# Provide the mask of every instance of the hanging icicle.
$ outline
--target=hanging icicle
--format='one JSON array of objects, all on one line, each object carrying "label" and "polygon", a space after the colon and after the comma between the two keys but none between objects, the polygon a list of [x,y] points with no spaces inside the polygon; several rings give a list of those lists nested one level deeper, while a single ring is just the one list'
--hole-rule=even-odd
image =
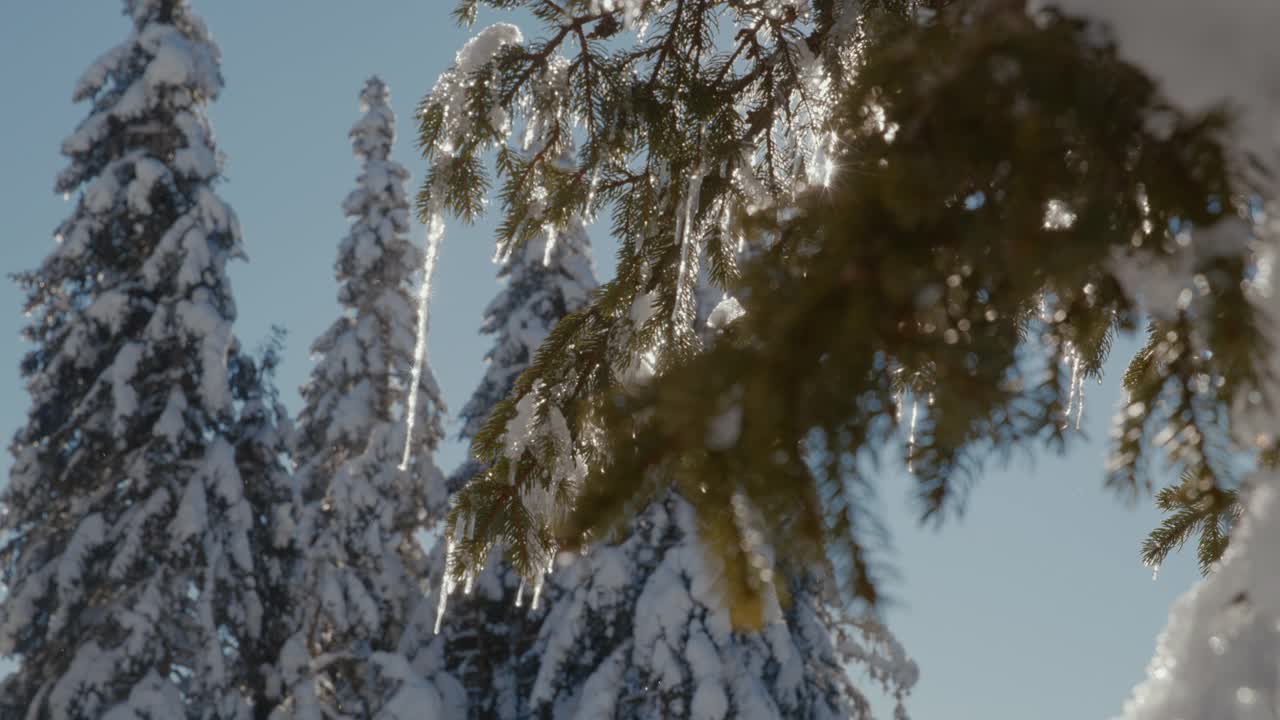
[{"label": "hanging icicle", "polygon": [[430,210],[423,273],[418,300],[418,320],[417,335],[406,417],[407,426],[402,461],[399,467],[401,471],[407,470],[412,453],[413,438],[416,421],[416,412],[422,374],[426,359],[431,287],[439,249],[445,231],[441,201],[433,198]]},{"label": "hanging icicle", "polygon": [[515,599],[515,607],[519,609],[522,605],[524,591],[526,582],[522,577],[520,582]]},{"label": "hanging icicle", "polygon": [[900,379],[904,371],[902,367],[895,367],[892,373],[895,379],[897,385],[897,389],[894,394],[895,421],[899,426],[903,423],[904,415],[905,388]]},{"label": "hanging icicle", "polygon": [[915,451],[916,429],[918,413],[918,401],[913,399],[908,440],[908,447],[907,468],[908,472],[913,472],[913,462],[912,457]]},{"label": "hanging icicle", "polygon": [[697,282],[699,253],[697,246],[698,236],[696,215],[700,198],[700,190],[705,169],[700,166],[694,170],[687,183],[687,190],[681,212],[677,218],[676,237],[680,252],[677,279],[677,294],[672,313],[672,321],[678,326],[691,328],[694,320],[694,287]]},{"label": "hanging icicle", "polygon": [[1085,398],[1084,391],[1084,382],[1082,373],[1077,390],[1077,394],[1075,428],[1078,432],[1081,429]]},{"label": "hanging icicle", "polygon": [[538,610],[540,598],[545,576],[543,574],[539,574],[534,581],[534,588],[530,606],[530,612]]},{"label": "hanging icicle", "polygon": [[452,574],[455,562],[455,544],[451,534],[447,537],[445,571],[442,578],[439,598],[433,632],[435,634],[439,634],[447,604],[447,599],[453,588]]},{"label": "hanging icicle", "polygon": [[543,258],[543,267],[550,267],[558,237],[556,229],[554,225],[549,223],[544,226],[543,231],[545,235],[545,240]]},{"label": "hanging icicle", "polygon": [[1075,426],[1077,430],[1080,428],[1083,410],[1083,375],[1081,371],[1081,364],[1082,360],[1079,351],[1069,346],[1064,360],[1071,369],[1068,396],[1068,402],[1062,426],[1064,429],[1071,426],[1073,412],[1075,416]]}]

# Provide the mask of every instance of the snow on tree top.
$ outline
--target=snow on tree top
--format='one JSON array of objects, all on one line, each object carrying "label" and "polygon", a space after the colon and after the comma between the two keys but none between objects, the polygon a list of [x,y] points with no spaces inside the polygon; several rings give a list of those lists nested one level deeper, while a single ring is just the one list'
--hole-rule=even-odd
[{"label": "snow on tree top", "polygon": [[360,94],[360,106],[364,114],[352,127],[350,133],[355,155],[373,160],[387,160],[395,139],[395,116],[390,104],[390,91],[386,84],[376,75],[367,80]]}]

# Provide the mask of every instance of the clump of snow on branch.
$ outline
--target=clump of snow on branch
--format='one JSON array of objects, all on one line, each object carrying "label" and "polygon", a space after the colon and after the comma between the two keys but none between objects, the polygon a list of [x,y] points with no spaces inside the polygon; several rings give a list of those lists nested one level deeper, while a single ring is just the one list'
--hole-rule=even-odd
[{"label": "clump of snow on branch", "polygon": [[[523,43],[523,35],[517,26],[507,23],[499,23],[485,28],[468,41],[457,53],[453,67],[440,75],[432,89],[428,101],[431,106],[439,107],[443,113],[442,121],[445,131],[441,133],[442,140],[434,149],[446,157],[452,155],[456,147],[453,139],[467,135],[473,131],[472,120],[466,108],[468,91],[474,85],[473,75],[493,60],[505,47]],[[506,129],[508,119],[503,115],[490,119],[494,129]]]},{"label": "clump of snow on branch", "polygon": [[[518,27],[503,22],[483,29],[456,53],[455,65],[439,77],[430,94],[428,104],[441,110],[442,129],[440,139],[432,150],[447,158],[455,153],[457,139],[473,131],[470,115],[466,111],[467,93],[473,82],[472,75],[494,59],[506,45],[523,43],[523,37]],[[437,187],[430,193],[426,210],[427,241],[418,300],[418,321],[417,344],[414,354],[413,378],[407,402],[415,411],[418,400],[418,379],[426,362],[431,292],[431,285],[439,250],[445,231],[443,189]],[[410,430],[406,436],[401,465],[407,467],[413,450],[413,427],[415,412],[409,414]],[[497,110],[498,115],[488,119],[494,129],[509,129],[505,112]]]},{"label": "clump of snow on branch", "polygon": [[[1124,720],[1163,720],[1174,717],[1249,720],[1275,717],[1280,710],[1280,553],[1280,472],[1259,469],[1248,478],[1243,487],[1244,514],[1233,530],[1230,547],[1212,574],[1175,604],[1148,669],[1148,678],[1136,688],[1124,709]],[[1233,431],[1242,445],[1262,451],[1275,451],[1280,423],[1275,411],[1280,398],[1280,362],[1274,353],[1270,354],[1266,386],[1239,399],[1232,411]],[[1257,269],[1251,289],[1256,308],[1262,318],[1267,338],[1274,348],[1280,341],[1280,309],[1272,279],[1280,238],[1280,230],[1273,216],[1261,226],[1266,237],[1258,251]]]}]

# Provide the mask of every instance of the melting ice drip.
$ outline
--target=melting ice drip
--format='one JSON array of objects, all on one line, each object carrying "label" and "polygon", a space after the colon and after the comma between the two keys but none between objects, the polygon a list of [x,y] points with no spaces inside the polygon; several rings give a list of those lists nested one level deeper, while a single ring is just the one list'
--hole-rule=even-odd
[{"label": "melting ice drip", "polygon": [[1071,376],[1068,394],[1068,402],[1062,427],[1067,429],[1072,423],[1072,413],[1075,413],[1074,425],[1076,430],[1080,430],[1084,409],[1084,375],[1081,371],[1082,358],[1078,350],[1068,345],[1063,361],[1071,368]]},{"label": "melting ice drip", "polygon": [[444,234],[444,222],[440,207],[433,207],[430,213],[422,279],[418,299],[418,325],[409,396],[407,402],[405,445],[399,470],[403,471],[407,469],[411,458],[413,438],[421,379],[426,359],[426,344],[429,327],[429,310],[432,282],[440,244]]}]

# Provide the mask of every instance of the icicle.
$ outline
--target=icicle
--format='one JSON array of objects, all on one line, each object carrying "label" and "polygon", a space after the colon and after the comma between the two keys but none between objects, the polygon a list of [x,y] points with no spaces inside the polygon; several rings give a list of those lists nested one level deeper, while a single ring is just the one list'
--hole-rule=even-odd
[{"label": "icicle", "polygon": [[[439,246],[444,234],[444,224],[440,200],[433,199],[429,214],[429,220],[423,272],[418,301],[418,323],[414,362],[411,377],[411,384],[407,405],[405,445],[400,470],[407,470],[412,451],[413,435],[416,418],[416,411],[422,373],[426,362],[426,344],[429,327],[429,311],[431,284],[436,264]],[[439,195],[438,188],[434,195]]]},{"label": "icicle", "polygon": [[[721,208],[719,225],[719,229],[722,242],[732,236],[732,219],[730,203],[726,200],[721,201]],[[741,249],[742,238],[740,237],[736,240],[739,247],[739,253]]]},{"label": "icicle", "polygon": [[550,224],[544,225],[544,231],[546,238],[544,248],[543,265],[548,268],[551,264],[551,261],[558,237],[555,227]]},{"label": "icicle", "polygon": [[598,185],[601,168],[601,164],[597,164],[593,170],[589,182],[589,187],[587,197],[584,206],[584,210],[589,220],[594,220],[594,212],[592,208],[594,204]]},{"label": "icicle", "polygon": [[908,441],[908,453],[907,466],[908,472],[913,472],[913,468],[912,455],[914,454],[918,411],[918,401],[913,400]]},{"label": "icicle", "polygon": [[464,589],[463,591],[464,595],[471,595],[473,588],[476,573],[472,570],[468,570],[464,579]]},{"label": "icicle", "polygon": [[[895,415],[895,420],[898,425],[901,425],[904,419],[905,386],[899,384],[899,388],[894,395]],[[898,367],[893,369],[893,375],[895,379],[900,378],[903,373],[903,367]]]},{"label": "icicle", "polygon": [[494,264],[502,264],[508,261],[511,256],[514,242],[499,243],[496,247],[494,254],[491,259]]},{"label": "icicle", "polygon": [[535,580],[533,593],[530,605],[530,611],[536,611],[539,606],[540,597],[545,577],[543,574],[539,574]]},{"label": "icicle", "polygon": [[1070,348],[1066,357],[1066,361],[1071,368],[1071,375],[1068,396],[1068,403],[1065,414],[1065,419],[1063,425],[1064,428],[1069,427],[1071,423],[1071,418],[1076,405],[1077,397],[1082,391],[1081,385],[1080,364],[1080,356],[1078,352]]},{"label": "icicle", "polygon": [[688,324],[692,326],[693,318],[694,285],[698,272],[698,261],[696,243],[696,217],[697,207],[700,201],[700,189],[705,171],[700,165],[688,180],[686,196],[681,214],[677,219],[676,238],[680,248],[680,258],[677,277],[677,295],[672,312],[672,321],[678,325]]},{"label": "icicle", "polygon": [[1078,432],[1081,429],[1085,398],[1083,374],[1082,373],[1077,390],[1077,408],[1075,424],[1075,428]]},{"label": "icicle", "polygon": [[525,581],[522,576],[520,583],[518,587],[517,594],[515,600],[515,607],[519,609],[522,605],[523,595],[525,587]]},{"label": "icicle", "polygon": [[447,599],[452,590],[452,574],[455,557],[455,544],[451,534],[447,537],[445,570],[442,580],[436,618],[434,625],[433,634],[439,634],[447,603]]}]

